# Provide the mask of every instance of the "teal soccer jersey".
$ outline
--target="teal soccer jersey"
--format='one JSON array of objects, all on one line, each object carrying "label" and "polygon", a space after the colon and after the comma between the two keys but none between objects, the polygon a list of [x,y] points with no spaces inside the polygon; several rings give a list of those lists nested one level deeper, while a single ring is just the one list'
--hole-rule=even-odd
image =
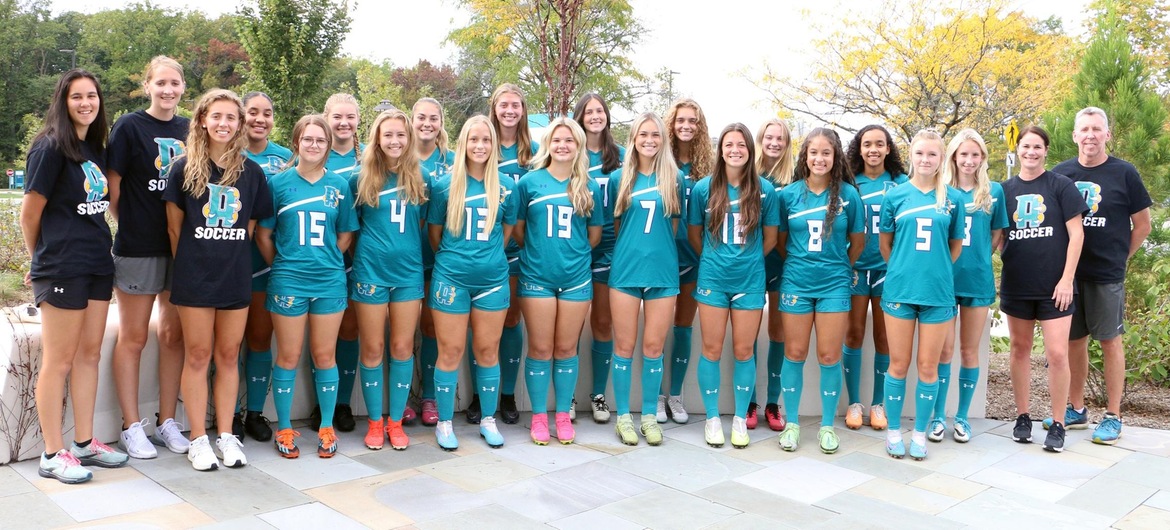
[{"label": "teal soccer jersey", "polygon": [[899,185],[908,181],[907,175],[902,174],[892,177],[888,171],[876,178],[870,178],[863,174],[858,174],[855,178],[860,195],[865,208],[866,220],[866,246],[854,266],[855,269],[868,271],[875,270],[886,270],[887,265],[880,252],[878,240],[880,213],[884,197],[888,191]]},{"label": "teal soccer jersey", "polygon": [[576,214],[568,194],[568,182],[555,179],[545,168],[528,173],[518,184],[517,191],[518,219],[526,222],[523,248],[520,255],[521,280],[541,287],[567,289],[591,282],[591,248],[588,238],[588,227],[602,226],[604,218],[600,188],[595,181],[589,179],[588,188],[593,197],[594,206],[587,218]]},{"label": "teal soccer jersey", "polygon": [[710,222],[710,208],[708,204],[710,193],[711,177],[706,177],[695,184],[688,202],[688,226],[698,226],[702,228],[703,251],[700,256],[697,288],[732,293],[763,293],[765,289],[765,278],[762,227],[779,225],[779,210],[773,184],[760,177],[760,207],[759,226],[749,234],[744,233],[740,220],[740,189],[728,185],[729,210],[723,223],[717,241],[713,241],[708,226]]},{"label": "teal soccer jersey", "polygon": [[[632,188],[629,207],[619,216],[615,213],[616,239],[609,285],[613,287],[634,289],[678,287],[678,261],[674,222],[678,221],[682,214],[665,216],[662,198],[658,193],[656,176],[637,174]],[[610,203],[616,207],[622,177],[619,173],[610,180]],[[677,199],[680,206],[685,205],[683,176],[677,175]]]},{"label": "teal soccer jersey", "polygon": [[[467,177],[464,221],[456,236],[444,227],[440,244],[435,260],[434,271],[461,287],[471,289],[486,289],[498,286],[508,280],[508,264],[504,255],[504,225],[515,225],[517,213],[516,200],[513,181],[500,175],[500,200],[494,226],[486,227],[487,203],[484,182]],[[427,214],[428,224],[445,226],[449,197],[450,177],[434,185]]]},{"label": "teal soccer jersey", "polygon": [[352,149],[347,153],[343,154],[331,150],[325,164],[325,168],[330,171],[335,173],[347,181],[356,180],[360,171],[361,157],[360,153],[364,151],[366,146],[362,144],[358,144],[358,148]]},{"label": "teal soccer jersey", "polygon": [[300,296],[320,298],[345,298],[348,294],[341,252],[336,243],[338,234],[357,231],[358,225],[348,181],[329,170],[316,183],[308,183],[293,167],[268,180],[276,215],[260,222],[261,226],[272,230],[276,251],[268,283],[269,292],[285,296]]},{"label": "teal soccer jersey", "polygon": [[[520,165],[518,159],[518,142],[506,147],[501,145],[499,156],[499,168],[501,181],[506,180],[510,180],[513,184],[517,184],[524,175],[528,173],[530,167]],[[520,248],[515,242],[511,240],[507,242],[506,253],[509,263],[519,259]],[[532,156],[537,153],[539,146],[537,142],[532,141],[530,146]],[[514,185],[511,189],[515,189]]]},{"label": "teal soccer jersey", "polygon": [[[594,247],[592,259],[594,264],[601,265],[608,265],[611,259],[615,240],[613,226],[613,205],[610,201],[609,194],[609,188],[611,181],[615,182],[620,176],[622,166],[620,165],[608,174],[602,172],[603,161],[601,152],[588,151],[589,176],[597,183],[600,188],[602,200],[600,204],[603,211],[604,221],[601,240],[598,245]],[[618,146],[620,160],[625,160],[625,148]]]},{"label": "teal soccer jersey", "polygon": [[[353,263],[354,281],[386,287],[423,286],[423,272],[422,249],[427,244],[422,229],[426,217],[427,203],[415,204],[408,201],[403,196],[404,192],[396,174],[390,173],[379,195],[378,205],[356,204],[355,209],[361,224],[357,240]],[[350,192],[356,201],[358,185],[358,180],[351,181]]]},{"label": "teal soccer jersey", "polygon": [[440,147],[435,149],[429,157],[419,162],[422,169],[424,177],[428,178],[430,182],[436,182],[441,177],[449,172],[452,164],[453,152]]},{"label": "teal soccer jersey", "polygon": [[780,207],[779,230],[787,233],[785,269],[780,291],[785,294],[816,298],[849,298],[852,278],[848,252],[849,243],[848,234],[864,232],[866,219],[860,196],[856,188],[846,183],[840,184],[839,209],[827,240],[825,222],[830,193],[828,189],[819,194],[809,191],[806,180],[800,180],[784,188],[780,193]]},{"label": "teal soccer jersey", "polygon": [[246,148],[243,153],[250,159],[259,165],[268,179],[283,171],[288,161],[292,158],[292,154],[290,150],[274,142],[268,141],[264,149],[259,153],[253,153]]},{"label": "teal soccer jersey", "polygon": [[[676,238],[676,242],[678,254],[678,264],[680,269],[688,267],[697,267],[699,263],[698,255],[690,245],[687,236],[687,216],[683,215],[679,222]],[[684,177],[683,182],[685,184],[683,210],[684,213],[688,211],[688,205],[693,188],[697,181],[691,178],[691,163],[685,163],[680,166],[680,171]]]},{"label": "teal soccer jersey", "polygon": [[[783,275],[784,260],[781,256],[777,247],[771,251],[765,258],[766,289],[770,291],[778,288],[781,279]],[[779,210],[779,195],[784,186],[772,180],[769,175],[761,175],[767,183],[767,187],[772,190],[777,202],[777,207]]]},{"label": "teal soccer jersey", "polygon": [[975,208],[973,203],[974,191],[958,190],[966,204],[965,229],[961,254],[954,265],[955,296],[989,299],[996,297],[996,292],[991,257],[991,231],[1008,228],[1008,221],[1005,198],[1000,182],[990,182],[991,213]]},{"label": "teal soccer jersey", "polygon": [[888,267],[883,297],[885,302],[950,307],[955,305],[954,279],[948,240],[965,238],[965,204],[960,191],[947,187],[946,201],[942,208],[936,206],[936,192],[932,189],[925,192],[910,184],[895,188],[886,194],[881,208],[879,232],[895,234]]}]

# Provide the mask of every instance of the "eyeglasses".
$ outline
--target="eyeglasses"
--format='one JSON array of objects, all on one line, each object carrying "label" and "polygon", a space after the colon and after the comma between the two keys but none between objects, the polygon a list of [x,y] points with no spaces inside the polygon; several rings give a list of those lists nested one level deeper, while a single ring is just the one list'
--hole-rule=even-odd
[{"label": "eyeglasses", "polygon": [[301,145],[307,147],[311,147],[319,145],[323,147],[327,146],[328,139],[324,138],[318,137],[317,138],[309,137],[302,137],[300,140]]}]

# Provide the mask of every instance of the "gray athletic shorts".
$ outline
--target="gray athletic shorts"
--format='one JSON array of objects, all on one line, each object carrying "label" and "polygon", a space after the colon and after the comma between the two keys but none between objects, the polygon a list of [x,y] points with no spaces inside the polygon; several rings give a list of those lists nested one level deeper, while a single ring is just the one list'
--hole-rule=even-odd
[{"label": "gray athletic shorts", "polygon": [[137,295],[155,295],[171,288],[171,257],[126,257],[114,255],[115,271],[115,286],[120,290],[128,294]]},{"label": "gray athletic shorts", "polygon": [[1090,335],[1094,340],[1108,340],[1119,336],[1124,333],[1125,290],[1124,282],[1110,283],[1098,283],[1076,280],[1077,292],[1075,299],[1075,310],[1072,316],[1070,339],[1079,339]]}]

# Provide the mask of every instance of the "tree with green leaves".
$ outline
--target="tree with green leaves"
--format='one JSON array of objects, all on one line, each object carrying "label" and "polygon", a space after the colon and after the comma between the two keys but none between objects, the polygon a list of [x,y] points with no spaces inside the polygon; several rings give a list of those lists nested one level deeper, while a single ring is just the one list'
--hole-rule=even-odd
[{"label": "tree with green leaves", "polygon": [[542,108],[551,114],[565,114],[582,92],[599,92],[612,105],[630,107],[634,98],[633,89],[644,84],[644,78],[634,66],[630,56],[645,29],[633,15],[633,9],[627,0],[520,0],[509,2],[494,0],[459,0],[472,14],[470,25],[451,32],[447,38],[482,65],[492,65],[494,85],[506,82],[516,83],[524,89],[533,107]]},{"label": "tree with green leaves", "polygon": [[1127,32],[1113,12],[1108,12],[1093,36],[1081,59],[1080,70],[1073,78],[1072,92],[1056,110],[1045,115],[1044,123],[1053,138],[1048,160],[1058,161],[1076,157],[1078,152],[1072,136],[1076,112],[1088,106],[1100,107],[1108,113],[1113,140],[1108,145],[1110,153],[1135,164],[1156,203],[1161,202],[1170,190],[1170,136],[1166,131],[1168,113],[1142,58],[1136,55],[1131,48]]},{"label": "tree with green leaves", "polygon": [[241,42],[251,61],[248,77],[249,86],[264,89],[273,98],[276,115],[277,133],[288,134],[299,117],[322,102],[312,100],[318,95],[323,75],[337,57],[351,22],[347,0],[256,0],[251,4],[239,8],[236,26]]}]

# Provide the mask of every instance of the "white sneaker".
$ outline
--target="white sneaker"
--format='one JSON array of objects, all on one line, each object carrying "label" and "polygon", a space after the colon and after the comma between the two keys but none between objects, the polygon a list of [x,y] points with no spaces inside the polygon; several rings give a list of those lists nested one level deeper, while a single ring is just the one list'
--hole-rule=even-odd
[{"label": "white sneaker", "polygon": [[144,431],[144,426],[148,424],[149,420],[145,418],[140,421],[132,424],[126,429],[121,432],[119,444],[124,451],[131,457],[139,459],[152,459],[157,457],[157,452],[155,448],[148,439]]},{"label": "white sneaker", "polygon": [[189,450],[187,453],[187,457],[193,468],[198,471],[209,471],[218,469],[218,460],[210,445],[207,435],[203,435],[189,442]]},{"label": "white sneaker", "polygon": [[603,394],[597,394],[592,397],[592,404],[593,418],[596,423],[606,423],[610,418],[610,410]]},{"label": "white sneaker", "polygon": [[676,397],[672,395],[667,400],[667,406],[669,407],[670,415],[675,423],[683,424],[687,423],[689,417],[687,412],[685,409],[681,395]]},{"label": "white sneaker", "polygon": [[657,401],[656,415],[656,419],[657,423],[665,423],[669,420],[666,411],[666,396],[663,395],[659,395]]},{"label": "white sneaker", "polygon": [[247,461],[242,449],[242,444],[239,439],[230,433],[221,433],[216,443],[221,458],[225,466],[229,468],[238,468],[247,465]]},{"label": "white sneaker", "polygon": [[731,442],[734,448],[745,448],[750,442],[747,426],[746,419],[742,417],[735,416],[733,418],[731,432]]},{"label": "white sneaker", "polygon": [[706,419],[704,428],[705,442],[712,447],[721,447],[725,444],[725,439],[720,418],[718,416]]},{"label": "white sneaker", "polygon": [[187,453],[190,445],[189,440],[182,434],[183,426],[172,419],[167,419],[155,429],[155,434],[150,441],[159,446],[164,446],[169,450],[174,453],[180,454]]},{"label": "white sneaker", "polygon": [[576,408],[577,410],[577,402],[575,398],[573,398],[571,404],[569,412],[569,416],[571,421],[575,421],[577,413]]}]

